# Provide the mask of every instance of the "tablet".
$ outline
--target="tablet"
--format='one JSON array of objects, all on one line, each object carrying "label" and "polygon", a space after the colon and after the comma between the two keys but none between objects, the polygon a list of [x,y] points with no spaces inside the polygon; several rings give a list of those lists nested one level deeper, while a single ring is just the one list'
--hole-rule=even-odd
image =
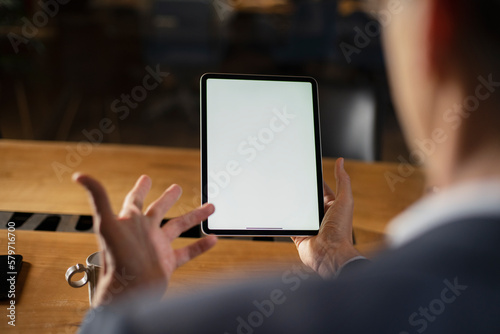
[{"label": "tablet", "polygon": [[317,234],[323,215],[323,187],[319,119],[317,84],[313,78],[297,77],[229,74],[204,74],[201,79],[201,187],[203,204],[208,202],[215,205],[215,213],[202,223],[202,229],[205,234],[244,236],[304,236]]}]

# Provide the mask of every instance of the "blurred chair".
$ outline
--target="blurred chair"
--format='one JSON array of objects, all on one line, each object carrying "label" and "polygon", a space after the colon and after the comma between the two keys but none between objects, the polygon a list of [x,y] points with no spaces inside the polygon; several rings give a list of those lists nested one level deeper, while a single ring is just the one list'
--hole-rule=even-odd
[{"label": "blurred chair", "polygon": [[164,100],[157,108],[159,112],[165,112],[175,107],[182,107],[183,111],[192,117],[198,115],[198,92],[193,93],[191,88],[197,86],[198,78],[202,73],[216,69],[221,61],[225,46],[221,24],[211,0],[154,0],[150,9],[144,16],[144,46],[146,62],[152,66],[160,65],[162,71],[169,71],[176,81],[177,87],[177,92],[175,96]]},{"label": "blurred chair", "polygon": [[369,85],[357,86],[341,86],[324,84],[326,85],[320,85],[320,116],[323,156],[328,157],[340,157],[365,161],[374,161],[379,160],[380,154],[380,118],[377,112],[377,101],[375,91]]}]

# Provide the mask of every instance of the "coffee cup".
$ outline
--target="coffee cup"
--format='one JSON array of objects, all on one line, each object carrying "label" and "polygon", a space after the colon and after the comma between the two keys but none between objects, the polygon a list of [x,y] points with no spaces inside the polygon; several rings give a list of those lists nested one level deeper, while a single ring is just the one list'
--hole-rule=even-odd
[{"label": "coffee cup", "polygon": [[[65,276],[67,281],[69,285],[75,288],[79,288],[84,286],[84,285],[88,284],[89,296],[89,302],[92,306],[93,298],[95,293],[99,278],[102,268],[100,264],[100,252],[95,252],[87,257],[86,261],[86,265],[80,264],[80,263],[70,267],[66,272]],[[83,277],[80,279],[75,281],[71,278],[78,273],[83,273]]]}]

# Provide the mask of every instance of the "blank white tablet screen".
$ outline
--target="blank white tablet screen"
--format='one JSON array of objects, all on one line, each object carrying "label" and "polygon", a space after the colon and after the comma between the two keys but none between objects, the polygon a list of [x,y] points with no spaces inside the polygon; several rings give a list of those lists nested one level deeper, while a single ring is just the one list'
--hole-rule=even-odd
[{"label": "blank white tablet screen", "polygon": [[216,211],[208,220],[209,229],[234,230],[317,230],[319,226],[317,168],[312,84],[307,82],[225,79],[209,78],[206,82],[208,195],[208,202],[215,204]]}]

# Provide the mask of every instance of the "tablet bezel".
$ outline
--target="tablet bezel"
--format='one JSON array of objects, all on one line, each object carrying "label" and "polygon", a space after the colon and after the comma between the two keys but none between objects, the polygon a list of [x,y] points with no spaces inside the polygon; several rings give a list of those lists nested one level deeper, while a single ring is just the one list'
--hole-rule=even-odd
[{"label": "tablet bezel", "polygon": [[208,202],[208,167],[207,124],[207,80],[212,79],[246,80],[269,81],[302,82],[311,83],[312,93],[314,120],[315,147],[316,161],[317,184],[318,204],[318,214],[319,218],[317,230],[257,230],[253,229],[249,230],[238,229],[232,230],[210,229],[208,226],[208,219],[202,222],[202,230],[204,234],[218,235],[223,236],[312,236],[318,234],[324,214],[322,159],[321,140],[317,83],[315,79],[311,77],[289,76],[265,75],[233,74],[217,73],[205,73],[200,80],[200,128],[201,132],[200,136],[201,146],[201,189],[202,205]]}]

